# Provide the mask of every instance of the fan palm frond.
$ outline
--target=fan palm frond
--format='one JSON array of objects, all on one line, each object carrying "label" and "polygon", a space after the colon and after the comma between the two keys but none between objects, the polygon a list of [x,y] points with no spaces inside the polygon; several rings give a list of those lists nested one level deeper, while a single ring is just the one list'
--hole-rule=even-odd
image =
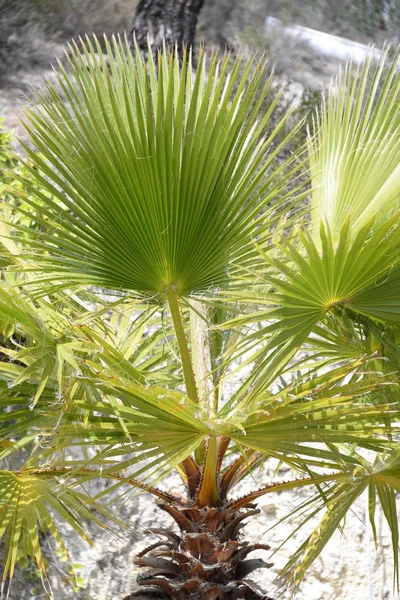
[{"label": "fan palm frond", "polygon": [[[47,218],[45,230],[34,234],[31,230],[23,249],[26,258],[29,247],[45,278],[101,285],[110,288],[154,293],[165,292],[171,287],[180,295],[226,284],[228,265],[248,261],[255,255],[252,240],[285,211],[292,194],[285,192],[287,184],[283,176],[280,184],[265,176],[279,151],[293,132],[280,143],[277,138],[290,113],[268,131],[269,122],[280,93],[264,116],[258,120],[259,109],[271,87],[264,63],[238,59],[229,71],[229,56],[219,61],[217,55],[207,56],[201,51],[194,76],[191,55],[185,54],[180,66],[177,53],[163,49],[156,67],[150,55],[148,68],[139,54],[133,59],[126,43],[115,39],[107,43],[107,63],[96,40],[98,54],[90,41],[70,47],[69,73],[60,64],[57,74],[58,86],[47,81],[45,93],[38,95],[39,104],[26,112],[26,130],[40,155],[25,147],[31,162],[26,165],[38,187],[25,183],[37,200],[28,199],[35,214],[42,212]],[[281,202],[277,210],[269,207],[277,197]]]},{"label": "fan palm frond", "polygon": [[[394,581],[398,587],[399,571],[399,537],[396,495],[400,489],[399,451],[394,449],[382,457],[378,456],[372,464],[359,455],[360,465],[344,478],[326,487],[316,503],[312,505],[312,517],[322,510],[325,511],[321,521],[314,531],[298,549],[285,566],[281,574],[297,587],[311,563],[317,558],[358,498],[364,493],[368,493],[369,499],[369,517],[376,544],[378,543],[375,522],[375,512],[378,501],[390,529],[394,562]],[[303,517],[303,523],[308,522],[308,517]]]},{"label": "fan palm frond", "polygon": [[97,510],[108,516],[107,511],[93,502],[87,495],[70,489],[55,478],[31,473],[23,470],[16,472],[1,470],[0,475],[1,494],[0,499],[0,539],[5,538],[4,578],[13,576],[19,550],[21,556],[33,558],[42,574],[45,572],[45,564],[40,547],[39,532],[50,532],[66,555],[67,551],[57,528],[52,511],[56,513],[66,522],[84,539],[91,544],[90,539],[84,525],[84,519],[95,521],[100,527],[105,527],[92,510]]},{"label": "fan palm frond", "polygon": [[400,96],[399,50],[389,61],[389,46],[383,52],[378,65],[373,62],[372,53],[361,68],[356,69],[350,64],[341,72],[336,83],[332,88],[315,121],[314,133],[309,142],[312,183],[313,187],[311,204],[313,225],[318,229],[321,221],[329,224],[334,243],[338,245],[342,230],[347,221],[351,223],[353,239],[374,218],[377,226],[385,222],[398,208],[398,191],[400,180],[398,157],[400,150],[400,141],[398,133],[400,122],[398,107]]}]

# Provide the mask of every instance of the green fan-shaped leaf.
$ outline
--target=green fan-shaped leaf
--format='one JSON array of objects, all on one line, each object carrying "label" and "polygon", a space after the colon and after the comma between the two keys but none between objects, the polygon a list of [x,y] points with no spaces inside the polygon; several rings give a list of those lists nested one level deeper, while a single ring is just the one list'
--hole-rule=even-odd
[{"label": "green fan-shaped leaf", "polygon": [[[392,451],[382,458],[378,456],[373,464],[369,463],[359,455],[360,465],[344,478],[338,477],[338,481],[328,485],[318,503],[312,505],[312,516],[325,509],[324,517],[314,531],[293,555],[284,568],[281,574],[289,579],[297,588],[303,578],[308,567],[319,555],[341,523],[354,503],[367,488],[369,496],[369,517],[373,528],[376,544],[377,540],[374,517],[377,503],[377,498],[391,532],[394,561],[394,579],[398,587],[399,573],[399,535],[398,520],[395,493],[400,491],[400,457],[397,449]],[[309,521],[309,515],[302,519],[303,523]]]},{"label": "green fan-shaped leaf", "polygon": [[286,237],[274,239],[274,244],[260,246],[260,252],[265,261],[265,268],[249,274],[245,281],[258,276],[257,289],[232,292],[231,298],[263,307],[263,311],[235,319],[225,326],[229,327],[262,321],[263,325],[244,341],[248,348],[261,343],[252,357],[258,366],[236,395],[240,397],[251,385],[255,395],[261,385],[270,385],[275,377],[280,374],[300,347],[321,324],[328,312],[346,309],[352,310],[357,317],[361,315],[390,325],[400,320],[400,235],[398,207],[400,132],[399,102],[400,92],[399,50],[390,62],[387,49],[377,67],[373,66],[372,59],[367,60],[360,72],[354,72],[350,65],[339,79],[338,88],[332,90],[315,123],[314,134],[309,143],[312,188],[311,227],[300,222],[297,232],[291,228]]},{"label": "green fan-shaped leaf", "polygon": [[387,220],[398,206],[398,191],[400,184],[400,170],[398,157],[400,150],[400,114],[399,110],[400,90],[399,50],[389,61],[388,48],[384,51],[378,64],[373,63],[372,54],[362,67],[355,68],[350,63],[339,76],[336,86],[332,86],[329,96],[315,122],[314,136],[310,140],[311,171],[313,187],[311,207],[313,221],[317,231],[321,221],[329,223],[334,242],[338,244],[342,229],[348,219],[351,221],[353,238],[377,215],[377,225]]},{"label": "green fan-shaped leaf", "polygon": [[310,332],[317,322],[323,319],[325,313],[338,306],[348,307],[361,314],[391,323],[400,320],[400,230],[397,214],[373,232],[371,222],[361,230],[352,243],[349,222],[342,228],[339,245],[335,248],[329,227],[321,225],[320,232],[321,253],[319,251],[308,233],[300,233],[302,244],[302,250],[295,249],[289,242],[281,247],[282,253],[287,262],[271,259],[271,264],[284,275],[281,280],[271,276],[270,280],[282,294],[276,298],[283,308],[272,312],[271,317],[279,316],[285,319],[288,329],[292,327],[296,332],[299,323],[306,323]]},{"label": "green fan-shaped leaf", "polygon": [[[244,399],[226,418],[223,434],[231,436],[237,443],[269,456],[277,457],[283,460],[295,456],[318,456],[317,446],[324,452],[332,444],[353,443],[363,447],[379,450],[392,442],[383,436],[390,434],[390,422],[396,423],[400,415],[400,408],[395,394],[386,396],[386,390],[393,389],[386,378],[373,372],[364,372],[361,361],[353,361],[348,364],[317,376],[301,378],[273,393],[265,392],[256,397],[249,403]],[[393,387],[397,393],[398,386],[393,383]],[[346,381],[350,374],[350,382]]]},{"label": "green fan-shaped leaf", "polygon": [[[177,52],[161,51],[156,69],[150,55],[148,67],[138,52],[133,58],[126,42],[105,40],[108,55],[105,59],[96,40],[98,54],[89,41],[71,47],[68,72],[59,64],[56,85],[48,81],[45,92],[38,95],[39,104],[26,111],[26,130],[41,156],[25,147],[33,165],[30,169],[32,176],[50,195],[31,189],[40,201],[40,209],[48,219],[44,231],[27,235],[24,252],[30,247],[46,278],[100,284],[111,289],[124,289],[145,292],[165,292],[170,286],[180,295],[225,284],[229,264],[245,262],[254,257],[253,237],[270,225],[272,210],[267,208],[275,198],[281,198],[280,212],[285,210],[285,177],[275,182],[266,174],[283,142],[271,149],[290,112],[266,136],[265,132],[279,94],[265,115],[258,121],[259,108],[270,88],[271,78],[265,78],[265,65],[238,59],[231,70],[228,56],[219,61],[217,55],[205,56],[201,50],[194,76],[190,55],[184,54],[181,65]],[[38,212],[39,204],[30,200],[33,211]]]},{"label": "green fan-shaped leaf", "polygon": [[[282,372],[299,348],[305,343],[311,334],[320,333],[325,319],[330,312],[341,313],[346,309],[352,311],[353,318],[362,316],[391,325],[400,322],[400,230],[397,214],[375,229],[373,221],[361,230],[353,241],[349,220],[342,228],[339,244],[335,247],[329,225],[321,223],[319,244],[316,244],[310,232],[299,230],[299,239],[293,242],[287,240],[269,253],[263,253],[266,265],[263,275],[268,292],[258,293],[258,302],[270,307],[256,313],[239,317],[228,323],[225,327],[261,322],[261,326],[244,340],[247,349],[261,344],[250,358],[257,361],[257,367],[235,396],[241,397],[251,385],[253,395],[273,382],[274,378]],[[233,295],[246,302],[246,292]]]},{"label": "green fan-shaped leaf", "polygon": [[66,554],[67,551],[57,529],[51,511],[55,512],[63,519],[85,540],[90,543],[89,539],[83,524],[83,519],[91,519],[104,528],[90,508],[96,508],[104,513],[104,509],[95,505],[89,497],[82,493],[71,490],[53,477],[31,474],[27,471],[12,472],[1,470],[0,475],[0,539],[4,538],[5,542],[4,572],[3,577],[13,577],[17,556],[31,557],[35,560],[41,572],[45,571],[45,566],[39,542],[39,533],[49,531]]}]

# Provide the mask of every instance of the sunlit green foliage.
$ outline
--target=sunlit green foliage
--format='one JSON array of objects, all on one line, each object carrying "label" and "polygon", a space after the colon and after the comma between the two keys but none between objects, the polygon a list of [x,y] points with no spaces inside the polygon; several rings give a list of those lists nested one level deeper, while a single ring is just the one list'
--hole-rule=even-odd
[{"label": "sunlit green foliage", "polygon": [[[199,506],[224,506],[237,510],[266,493],[311,485],[317,495],[299,518],[301,525],[323,510],[321,524],[294,554],[282,573],[297,586],[356,500],[368,487],[372,528],[378,504],[390,526],[398,580],[398,528],[394,497],[400,486],[398,446],[400,411],[399,393],[399,276],[400,256],[397,193],[399,178],[399,53],[390,67],[385,54],[377,67],[367,61],[358,77],[348,68],[320,110],[309,145],[309,164],[299,153],[277,167],[274,160],[301,125],[295,127],[280,144],[275,142],[289,115],[270,128],[278,93],[266,115],[258,112],[271,86],[262,63],[236,61],[231,73],[227,59],[201,54],[194,74],[190,56],[163,50],[157,66],[127,53],[124,41],[112,40],[106,60],[88,43],[72,47],[68,72],[60,64],[57,86],[50,82],[26,115],[26,129],[39,154],[28,147],[20,178],[24,203],[13,210],[36,225],[12,218],[11,225],[22,237],[8,236],[9,222],[2,229],[3,257],[8,257],[0,286],[0,327],[3,343],[0,367],[0,459],[23,449],[29,456],[21,470],[2,473],[6,488],[20,490],[2,496],[7,573],[12,574],[19,547],[44,567],[37,547],[34,514],[46,517],[51,506],[83,535],[78,519],[91,517],[78,486],[95,478],[112,479],[114,484],[89,502],[101,512],[101,498],[125,485],[146,490],[169,503],[177,498],[152,486],[175,468],[187,486],[190,501]],[[289,482],[266,483],[246,498],[226,501],[235,485],[273,456],[298,474]],[[311,176],[311,211],[304,211],[308,163]],[[62,503],[55,506],[53,482],[63,480]],[[197,466],[203,469],[197,487],[192,482]],[[20,498],[30,509],[22,521]]]}]

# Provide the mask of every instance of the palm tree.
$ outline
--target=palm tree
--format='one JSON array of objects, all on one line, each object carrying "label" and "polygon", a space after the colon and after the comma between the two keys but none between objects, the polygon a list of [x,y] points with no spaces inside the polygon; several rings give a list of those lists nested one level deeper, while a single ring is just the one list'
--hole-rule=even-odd
[{"label": "palm tree", "polygon": [[[307,147],[276,161],[303,123],[288,127],[291,111],[277,122],[273,115],[281,93],[275,95],[264,63],[200,53],[194,75],[189,55],[163,50],[155,63],[130,54],[128,41],[105,41],[108,59],[88,40],[70,48],[68,69],[59,63],[56,83],[48,81],[26,114],[25,127],[37,152],[27,145],[21,180],[24,192],[2,225],[3,261],[0,302],[3,343],[1,369],[1,456],[0,536],[5,538],[5,577],[12,577],[18,557],[30,555],[44,572],[38,531],[47,529],[64,548],[52,516],[55,511],[86,539],[85,519],[118,518],[100,503],[106,491],[91,499],[81,486],[92,479],[111,479],[107,494],[129,485],[154,495],[179,528],[153,530],[157,540],[135,559],[145,570],[130,598],[213,600],[270,597],[246,576],[269,563],[247,556],[268,546],[243,542],[240,531],[244,521],[257,512],[255,502],[265,494],[309,486],[314,495],[299,507],[299,525],[322,513],[318,527],[294,553],[280,575],[296,587],[360,495],[368,490],[373,533],[376,503],[380,503],[392,534],[395,574],[398,581],[398,527],[394,494],[400,489],[399,414],[400,229],[398,220],[400,95],[399,51],[389,63],[387,49],[376,66],[369,59],[358,73],[348,66],[316,116]],[[292,479],[266,481],[243,497],[235,497],[234,487],[272,457],[293,470]],[[162,491],[157,485],[173,469],[184,482],[184,493]],[[25,464],[12,470],[12,456],[22,452]]]}]

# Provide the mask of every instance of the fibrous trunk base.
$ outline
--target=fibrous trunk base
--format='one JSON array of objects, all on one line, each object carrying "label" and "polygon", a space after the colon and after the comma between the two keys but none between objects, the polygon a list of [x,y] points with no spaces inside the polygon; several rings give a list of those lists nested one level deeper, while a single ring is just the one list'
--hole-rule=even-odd
[{"label": "fibrous trunk base", "polygon": [[160,508],[169,513],[175,520],[180,530],[180,535],[166,529],[152,529],[148,531],[158,536],[159,540],[139,554],[134,563],[149,570],[138,577],[139,590],[127,596],[124,600],[148,600],[152,599],[169,600],[274,600],[268,596],[252,581],[247,579],[248,575],[257,569],[272,566],[258,558],[249,560],[248,555],[255,550],[268,550],[269,546],[262,544],[250,544],[239,540],[239,535],[245,519],[259,512],[253,505],[239,511],[230,511],[228,507],[207,507],[201,508],[167,504],[160,504]]}]

